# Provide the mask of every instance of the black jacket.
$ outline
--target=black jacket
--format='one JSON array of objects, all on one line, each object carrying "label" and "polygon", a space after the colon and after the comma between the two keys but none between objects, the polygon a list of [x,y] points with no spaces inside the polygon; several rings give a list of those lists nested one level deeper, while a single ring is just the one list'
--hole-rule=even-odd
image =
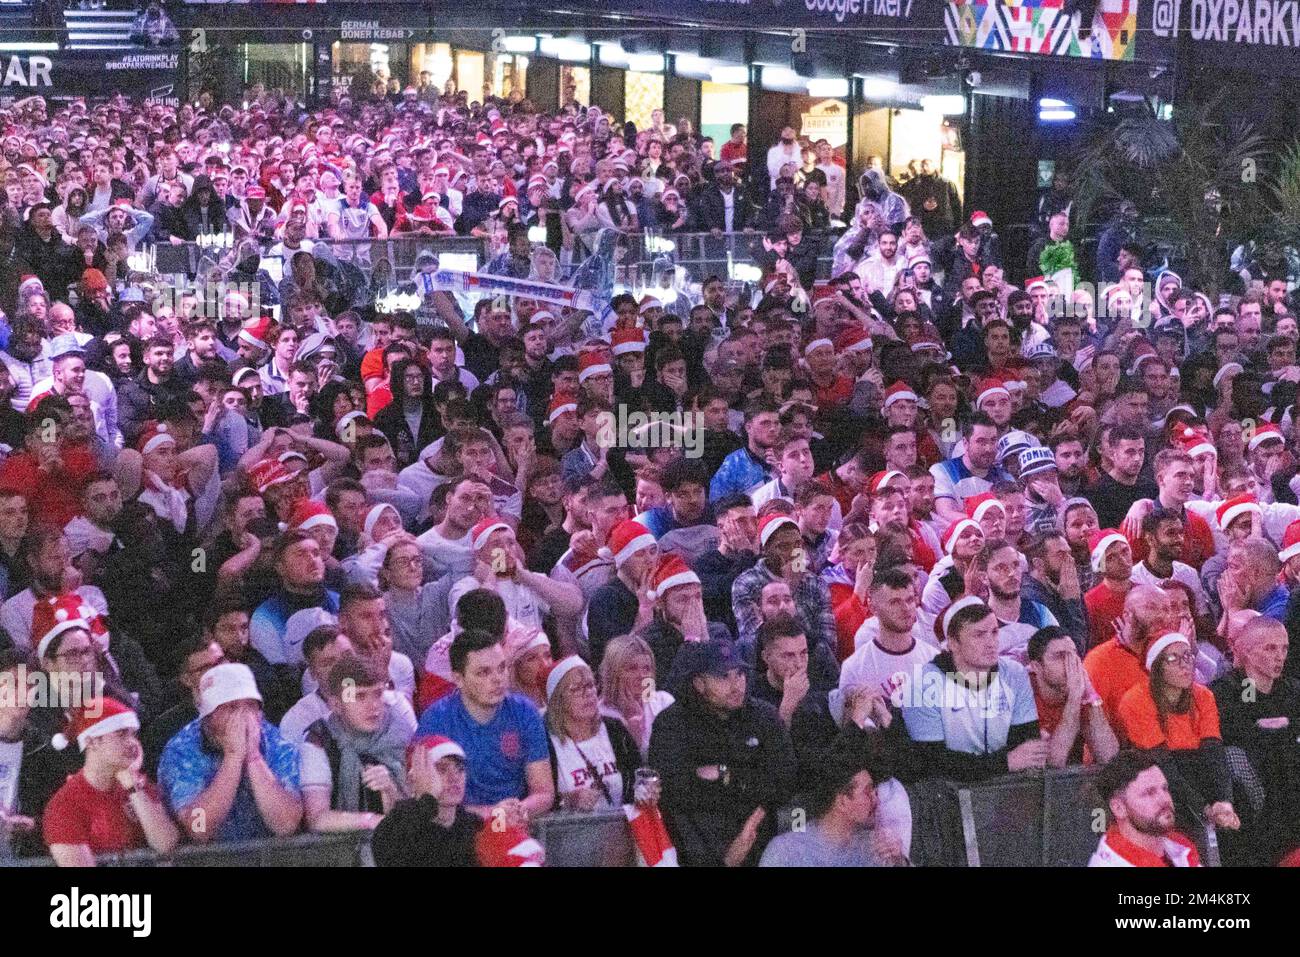
[{"label": "black jacket", "polygon": [[438,437],[440,418],[430,396],[423,404],[418,435],[413,435],[403,410],[402,400],[395,399],[378,412],[373,424],[389,441],[395,453],[399,467],[404,467],[414,463],[422,450],[435,441]]},{"label": "black jacket", "polygon": [[185,394],[189,386],[173,375],[157,385],[149,381],[147,369],[136,377],[121,383],[118,390],[119,402],[119,424],[126,444],[133,447],[143,430],[145,421],[156,418],[158,405]]},{"label": "black jacket", "polygon": [[46,853],[41,831],[40,818],[50,798],[81,765],[80,751],[74,746],[59,751],[52,746],[50,735],[33,722],[28,725],[23,741],[23,757],[19,772],[16,813],[36,820],[37,824],[33,831],[15,835],[13,851],[19,856],[40,856]]},{"label": "black jacket", "polygon": [[[744,863],[754,865],[775,831],[778,812],[796,789],[796,759],[789,735],[771,706],[749,697],[740,710],[723,719],[702,705],[692,690],[656,717],[650,742],[649,764],[660,772],[663,789],[661,807],[681,863],[691,866],[718,866],[750,815],[760,806],[768,810],[757,838]],[[697,768],[725,764],[728,778],[707,782],[697,774]]]},{"label": "black jacket", "polygon": [[[694,213],[698,230],[709,231],[716,229],[725,231],[725,206],[721,192],[715,185],[703,190],[694,203]],[[754,225],[755,210],[738,184],[733,191],[734,201],[732,231],[741,231]]]},{"label": "black jacket", "polygon": [[371,846],[376,866],[384,867],[469,867],[478,866],[474,840],[484,823],[460,806],[451,827],[445,829],[435,821],[439,803],[432,796],[425,796],[397,802],[373,831]]}]

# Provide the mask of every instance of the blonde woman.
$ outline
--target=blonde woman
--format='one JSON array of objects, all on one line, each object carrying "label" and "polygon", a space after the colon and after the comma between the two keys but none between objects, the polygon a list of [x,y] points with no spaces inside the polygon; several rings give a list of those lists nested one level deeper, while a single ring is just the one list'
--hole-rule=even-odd
[{"label": "blonde woman", "polygon": [[643,757],[647,754],[653,722],[656,716],[675,701],[671,693],[655,688],[655,661],[651,649],[643,638],[633,635],[616,637],[608,643],[600,667],[601,715],[619,720],[627,730]]},{"label": "blonde woman", "polygon": [[546,681],[547,708],[545,716],[556,792],[563,808],[576,811],[609,810],[619,808],[631,795],[635,772],[641,761],[640,752],[620,720],[601,716],[595,678],[589,666],[575,654],[555,664]]}]

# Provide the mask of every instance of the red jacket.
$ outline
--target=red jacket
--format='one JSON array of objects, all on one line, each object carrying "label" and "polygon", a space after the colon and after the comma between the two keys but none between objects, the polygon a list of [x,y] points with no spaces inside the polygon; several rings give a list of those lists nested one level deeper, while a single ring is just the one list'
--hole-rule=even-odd
[{"label": "red jacket", "polygon": [[43,471],[39,469],[32,454],[25,450],[10,456],[0,467],[0,489],[23,494],[27,498],[32,524],[47,523],[61,528],[82,512],[81,495],[90,477],[98,471],[96,460],[87,447],[80,445],[65,445],[60,448],[62,463],[53,470]]}]

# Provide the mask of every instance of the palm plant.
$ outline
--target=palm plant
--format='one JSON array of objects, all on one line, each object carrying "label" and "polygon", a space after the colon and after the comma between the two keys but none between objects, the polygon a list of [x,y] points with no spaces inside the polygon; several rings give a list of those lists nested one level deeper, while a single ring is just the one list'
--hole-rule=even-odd
[{"label": "palm plant", "polygon": [[[1230,250],[1250,237],[1269,216],[1271,190],[1265,187],[1263,165],[1270,152],[1270,142],[1247,123],[1226,115],[1218,97],[1177,111],[1174,120],[1161,119],[1149,101],[1142,110],[1096,129],[1077,159],[1078,203],[1082,222],[1104,201],[1131,198],[1144,213],[1141,237],[1180,261],[1189,281],[1213,297],[1223,278],[1223,265]],[[1286,185],[1300,227],[1300,156],[1296,156]]]}]

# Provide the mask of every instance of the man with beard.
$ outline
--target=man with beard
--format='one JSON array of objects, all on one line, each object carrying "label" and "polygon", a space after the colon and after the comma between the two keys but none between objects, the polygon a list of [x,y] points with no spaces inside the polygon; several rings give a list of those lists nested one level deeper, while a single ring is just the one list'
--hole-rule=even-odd
[{"label": "man with beard", "polygon": [[1151,755],[1126,750],[1116,756],[1102,771],[1096,785],[1099,794],[1106,803],[1110,823],[1089,863],[1089,867],[1200,867],[1199,855],[1193,843],[1174,829],[1175,818],[1173,801],[1165,775]]},{"label": "man with beard", "polygon": [[33,396],[36,384],[52,374],[52,362],[44,355],[43,330],[35,320],[25,317],[14,319],[6,351],[0,352],[0,360],[8,371],[8,376],[14,387],[9,396],[11,407],[18,412],[26,412]]},{"label": "man with beard", "polygon": [[1057,478],[1062,494],[1066,499],[1078,497],[1088,483],[1087,468],[1087,456],[1083,440],[1069,432],[1052,439],[1050,446],[1055,456]]},{"label": "man with beard", "polygon": [[1080,655],[1086,651],[1088,643],[1088,620],[1081,592],[1077,569],[1068,543],[1062,533],[1053,530],[1034,534],[1024,552],[1029,560],[1029,574],[1022,584],[1022,596],[1043,606],[1060,624],[1061,629],[1072,638]]},{"label": "man with beard", "polygon": [[159,408],[180,395],[184,386],[174,374],[174,345],[168,338],[157,336],[147,341],[144,351],[144,369],[136,378],[122,383],[120,390],[119,423],[125,444],[134,445],[144,430],[146,421],[159,418]]},{"label": "man with beard", "polygon": [[965,448],[961,456],[937,463],[930,470],[935,482],[935,507],[940,518],[954,522],[966,517],[966,500],[991,490],[995,481],[1010,480],[1009,475],[995,463],[999,428],[987,414],[978,411],[966,423],[963,430]]},{"label": "man with beard", "polygon": [[987,541],[976,560],[977,566],[983,569],[988,588],[988,604],[998,618],[999,654],[1022,660],[1030,637],[1041,628],[1060,625],[1047,607],[1035,601],[1023,597],[1021,587],[1023,578],[1022,557],[1014,545],[1005,539]]},{"label": "man with beard", "polygon": [[712,502],[729,494],[748,493],[770,480],[773,473],[774,448],[781,431],[779,407],[774,401],[759,398],[746,411],[746,445],[726,457],[710,481],[709,497]]}]

